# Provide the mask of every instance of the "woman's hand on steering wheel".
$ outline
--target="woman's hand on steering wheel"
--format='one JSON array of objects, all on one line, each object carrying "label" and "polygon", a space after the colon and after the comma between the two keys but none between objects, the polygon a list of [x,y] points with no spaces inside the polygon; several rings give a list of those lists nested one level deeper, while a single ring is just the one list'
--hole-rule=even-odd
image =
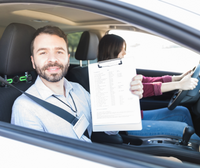
[{"label": "woman's hand on steering wheel", "polygon": [[180,86],[179,86],[181,90],[191,90],[195,89],[198,83],[198,79],[194,78],[191,77],[194,71],[190,71],[192,72],[188,73],[185,75],[184,76],[179,82]]},{"label": "woman's hand on steering wheel", "polygon": [[193,70],[189,71],[187,71],[191,73],[186,73],[182,74],[183,78],[178,82],[180,84],[179,89],[178,91],[174,93],[174,94],[169,102],[168,107],[171,111],[172,110],[178,105],[181,103],[186,103],[191,102],[189,103],[193,102],[193,103],[200,98],[199,89],[200,91],[200,84],[198,81],[200,80],[199,76],[200,72],[200,64],[198,64]]},{"label": "woman's hand on steering wheel", "polygon": [[194,70],[190,70],[186,72],[181,74],[182,75],[176,75],[172,76],[172,82],[179,81],[189,74],[192,73],[193,75]]}]

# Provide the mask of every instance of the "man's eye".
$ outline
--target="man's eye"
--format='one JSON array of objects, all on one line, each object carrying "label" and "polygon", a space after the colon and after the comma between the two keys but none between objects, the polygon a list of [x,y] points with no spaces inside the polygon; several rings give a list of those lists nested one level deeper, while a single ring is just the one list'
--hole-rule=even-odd
[{"label": "man's eye", "polygon": [[63,52],[61,51],[57,51],[58,54],[63,54]]},{"label": "man's eye", "polygon": [[40,52],[40,55],[42,55],[46,54],[46,52]]}]

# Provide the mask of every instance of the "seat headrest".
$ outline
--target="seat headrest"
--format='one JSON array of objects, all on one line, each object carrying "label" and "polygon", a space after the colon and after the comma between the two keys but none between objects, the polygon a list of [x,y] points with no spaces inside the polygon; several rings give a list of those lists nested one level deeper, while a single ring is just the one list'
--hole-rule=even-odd
[{"label": "seat headrest", "polygon": [[78,60],[93,60],[97,58],[98,48],[99,40],[96,34],[93,33],[88,31],[86,31],[82,33],[79,44],[78,43],[77,49],[75,54],[75,58]]},{"label": "seat headrest", "polygon": [[0,40],[0,74],[3,75],[16,75],[16,74],[25,72],[33,70],[33,69],[30,56],[31,56],[30,45],[34,34],[36,30],[32,27],[24,24],[15,23],[11,23],[11,24],[7,26]]}]

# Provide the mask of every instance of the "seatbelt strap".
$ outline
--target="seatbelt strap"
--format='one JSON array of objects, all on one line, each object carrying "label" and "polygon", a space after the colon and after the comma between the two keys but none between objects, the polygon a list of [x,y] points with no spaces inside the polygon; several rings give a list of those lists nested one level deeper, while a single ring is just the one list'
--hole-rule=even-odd
[{"label": "seatbelt strap", "polygon": [[[8,82],[0,76],[0,81],[11,87],[12,87],[20,92],[24,94],[28,97],[34,101],[38,104],[60,117],[72,124],[74,126],[78,120],[78,118],[77,118],[68,112],[59,107],[45,101],[34,96],[19,89],[13,85]],[[87,129],[86,130],[84,134],[86,136],[89,138],[89,135]]]}]

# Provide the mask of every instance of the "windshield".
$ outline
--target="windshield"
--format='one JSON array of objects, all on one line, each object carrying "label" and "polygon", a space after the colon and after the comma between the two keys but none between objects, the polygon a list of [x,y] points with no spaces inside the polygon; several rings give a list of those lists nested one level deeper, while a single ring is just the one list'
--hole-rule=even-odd
[{"label": "windshield", "polygon": [[182,23],[194,28],[198,30],[200,30],[200,9],[199,11],[200,1],[198,0],[147,0],[139,0],[141,1],[135,0],[120,0],[127,3],[132,4],[136,6],[144,8],[151,11],[162,15]]},{"label": "windshield", "polygon": [[[134,57],[135,65],[137,69],[143,69],[156,70],[172,72],[182,73],[194,68],[199,62],[199,54],[196,53],[188,49],[170,41],[154,35],[145,33],[129,31],[125,30],[112,30],[108,32],[110,33],[108,34],[115,34],[121,36],[126,42],[126,55],[128,56],[132,56]],[[179,62],[178,66],[177,67],[177,62]],[[151,53],[151,56],[148,54]]]}]

